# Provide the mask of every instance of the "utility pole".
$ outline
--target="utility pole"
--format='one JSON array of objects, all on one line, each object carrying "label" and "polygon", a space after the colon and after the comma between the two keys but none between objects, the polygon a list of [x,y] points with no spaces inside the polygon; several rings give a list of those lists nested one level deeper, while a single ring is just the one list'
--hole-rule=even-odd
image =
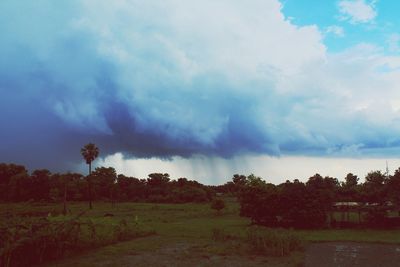
[{"label": "utility pole", "polygon": [[389,178],[389,173],[388,162],[386,159],[386,174],[385,172],[386,176],[387,181]]}]

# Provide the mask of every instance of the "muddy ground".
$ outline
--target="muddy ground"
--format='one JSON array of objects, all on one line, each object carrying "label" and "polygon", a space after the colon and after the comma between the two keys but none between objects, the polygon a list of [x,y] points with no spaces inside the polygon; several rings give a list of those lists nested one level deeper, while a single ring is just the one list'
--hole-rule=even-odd
[{"label": "muddy ground", "polygon": [[[150,249],[138,250],[131,246],[135,241],[126,242],[98,249],[98,250],[47,265],[47,267],[88,267],[95,266],[100,267],[123,266],[164,266],[169,267],[180,266],[184,267],[189,266],[227,266],[232,267],[263,266],[286,267],[292,266],[299,267],[355,267],[359,266],[366,267],[387,267],[400,266],[400,245],[396,245],[372,243],[338,242],[310,243],[306,248],[304,253],[296,253],[288,257],[267,257],[260,255],[240,255],[233,252],[225,251],[222,253],[214,250],[219,247],[213,247],[211,243],[202,245],[185,242],[169,242],[164,240],[157,248]],[[157,242],[159,237],[155,236],[141,239],[153,242]]]}]

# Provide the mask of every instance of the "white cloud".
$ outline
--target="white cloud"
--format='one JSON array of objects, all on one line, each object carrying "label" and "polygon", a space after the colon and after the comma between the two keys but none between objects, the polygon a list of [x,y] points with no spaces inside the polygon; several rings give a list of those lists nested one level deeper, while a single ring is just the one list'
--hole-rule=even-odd
[{"label": "white cloud", "polygon": [[[173,0],[157,1],[120,1],[118,5],[100,1],[86,0],[86,17],[81,21],[80,26],[89,30],[99,37],[99,41],[104,45],[102,51],[108,55],[117,57],[121,54],[131,56],[137,56],[139,52],[151,52],[155,49],[171,54],[169,59],[177,63],[178,70],[189,77],[207,71],[219,71],[233,79],[238,76],[259,75],[260,67],[267,65],[285,72],[291,71],[295,72],[304,65],[312,61],[319,60],[324,56],[325,47],[321,42],[322,38],[321,34],[316,26],[297,27],[286,20],[281,12],[282,6],[279,1],[273,0],[262,1],[258,0],[247,3],[233,2],[228,0],[216,1],[207,0],[203,1],[177,1]],[[147,46],[150,41],[154,42],[154,46]]]},{"label": "white cloud", "polygon": [[328,27],[327,27],[325,32],[328,34],[333,34],[338,37],[344,37],[345,33],[343,27],[337,26],[338,25],[333,25]]},{"label": "white cloud", "polygon": [[377,15],[377,13],[375,9],[375,5],[376,1],[372,1],[366,2],[366,0],[341,0],[338,4],[341,15],[341,19],[345,20],[349,20],[352,24],[363,23],[367,23],[373,21]]},{"label": "white cloud", "polygon": [[[162,125],[175,125],[167,134],[172,138],[179,137],[184,133],[202,144],[212,146],[227,127],[230,114],[224,114],[223,106],[218,100],[221,95],[247,99],[256,99],[255,105],[274,91],[286,91],[285,87],[277,86],[276,82],[288,79],[310,65],[322,64],[325,59],[326,46],[322,43],[323,36],[316,26],[296,26],[286,19],[281,12],[282,4],[275,0],[259,0],[248,3],[227,0],[217,1],[177,1],[173,0],[159,1],[122,1],[115,5],[105,1],[85,0],[84,17],[76,24],[79,29],[97,37],[101,53],[110,60],[117,62],[119,77],[119,95],[137,113],[144,113],[146,118],[141,126],[143,131],[153,129],[155,124]],[[181,95],[194,95],[191,99],[197,98],[207,103],[207,109],[190,101],[181,101]]]},{"label": "white cloud", "polygon": [[389,51],[392,52],[400,52],[400,34],[395,33],[390,35],[387,41]]}]

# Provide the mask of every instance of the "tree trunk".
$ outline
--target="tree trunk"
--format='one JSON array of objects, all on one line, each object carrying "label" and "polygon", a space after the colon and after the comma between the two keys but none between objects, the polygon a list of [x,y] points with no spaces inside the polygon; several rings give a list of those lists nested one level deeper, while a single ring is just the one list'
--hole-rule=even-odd
[{"label": "tree trunk", "polygon": [[89,208],[92,209],[92,192],[91,177],[91,162],[89,162],[89,175],[88,179],[89,193]]}]

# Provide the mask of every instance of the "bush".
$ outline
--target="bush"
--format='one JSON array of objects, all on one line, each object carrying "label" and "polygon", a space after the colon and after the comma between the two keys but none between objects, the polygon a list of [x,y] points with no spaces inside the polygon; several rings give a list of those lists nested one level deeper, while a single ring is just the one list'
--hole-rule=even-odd
[{"label": "bush", "polygon": [[28,266],[35,263],[40,263],[46,260],[55,259],[63,256],[65,252],[78,244],[79,240],[80,224],[75,220],[60,222],[51,222],[46,218],[38,219],[25,219],[21,224],[14,221],[3,224],[1,232],[0,257],[0,266]]}]

